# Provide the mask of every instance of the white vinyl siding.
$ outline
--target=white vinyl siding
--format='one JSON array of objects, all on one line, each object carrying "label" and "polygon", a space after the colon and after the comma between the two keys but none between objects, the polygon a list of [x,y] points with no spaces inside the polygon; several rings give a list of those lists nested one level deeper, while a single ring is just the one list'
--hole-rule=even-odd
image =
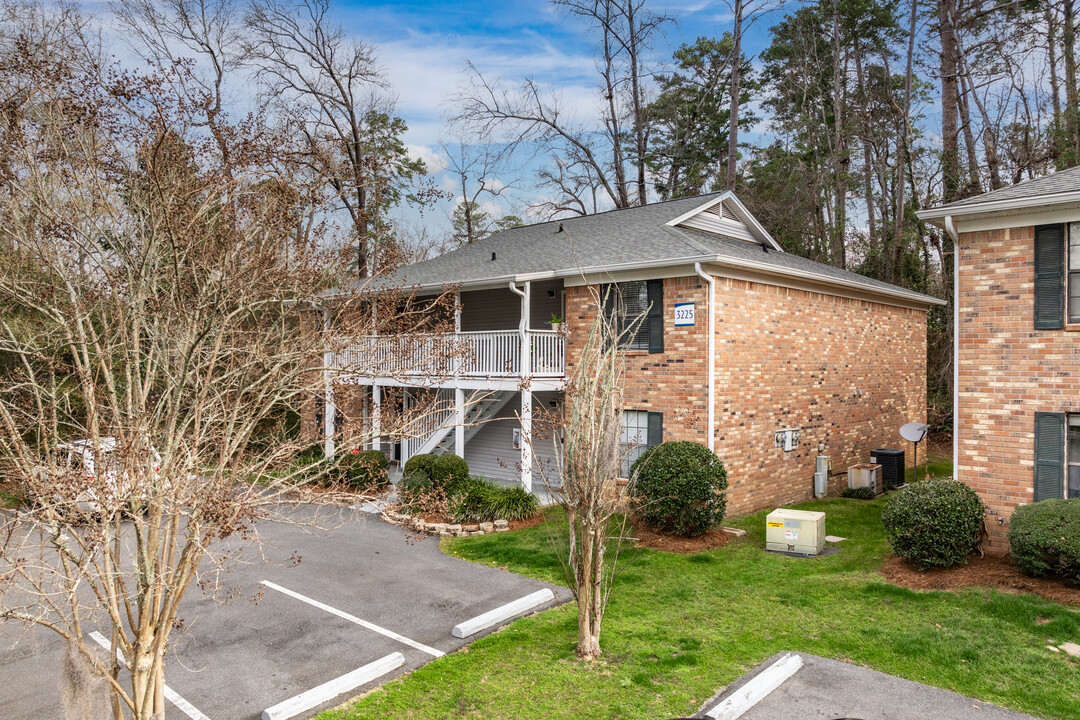
[{"label": "white vinyl siding", "polygon": [[[521,394],[515,394],[498,413],[475,434],[466,445],[464,457],[468,464],[471,474],[508,481],[520,481],[520,450],[513,447],[513,430],[521,427],[517,417],[521,409]],[[546,482],[553,487],[561,487],[553,440],[549,437],[537,438],[533,441],[534,464],[533,469],[533,489],[543,488]],[[538,392],[533,395],[534,413],[533,424],[537,426],[537,408],[544,407],[550,409],[550,402],[559,398],[562,393]],[[540,473],[541,465],[543,472],[543,479]]]}]

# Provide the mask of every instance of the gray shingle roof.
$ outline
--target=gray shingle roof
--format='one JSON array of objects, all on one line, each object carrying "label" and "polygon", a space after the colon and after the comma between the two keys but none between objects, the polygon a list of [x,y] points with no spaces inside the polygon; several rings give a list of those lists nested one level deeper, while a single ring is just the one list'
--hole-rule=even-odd
[{"label": "gray shingle roof", "polygon": [[1080,167],[1074,167],[1042,177],[1021,182],[1004,188],[939,206],[927,211],[928,216],[941,216],[949,214],[945,211],[956,210],[1001,201],[1041,198],[1058,194],[1080,191]]},{"label": "gray shingle roof", "polygon": [[[502,231],[436,258],[404,267],[384,280],[389,287],[428,287],[449,284],[473,284],[509,280],[516,276],[543,273],[565,277],[622,264],[666,266],[729,259],[735,264],[753,264],[781,274],[835,282],[933,304],[941,303],[937,299],[804,258],[775,250],[763,251],[762,245],[694,229],[666,226],[668,222],[718,197],[722,192],[520,227]],[[350,292],[348,286],[338,292]]]}]

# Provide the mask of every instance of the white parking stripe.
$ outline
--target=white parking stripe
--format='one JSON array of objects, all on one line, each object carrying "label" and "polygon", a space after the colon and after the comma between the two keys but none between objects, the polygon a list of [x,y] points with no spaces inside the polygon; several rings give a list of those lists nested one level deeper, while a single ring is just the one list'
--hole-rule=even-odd
[{"label": "white parking stripe", "polygon": [[[163,694],[167,700],[193,720],[210,720],[207,716],[202,713],[168,686],[165,684]],[[111,649],[111,642],[103,636],[100,632],[92,631],[89,636],[107,651]],[[119,647],[116,652],[118,658],[122,663],[126,663]]]},{"label": "white parking stripe", "polygon": [[405,661],[401,653],[395,652],[365,666],[304,692],[263,711],[260,720],[286,720],[316,707],[344,693],[348,692],[404,665]]},{"label": "white parking stripe", "polygon": [[365,621],[345,612],[288,589],[269,581],[263,580],[262,584],[268,587],[349,621],[393,639],[436,657],[440,657],[446,654],[441,651],[410,639],[394,632]]},{"label": "white parking stripe", "polygon": [[554,600],[555,596],[551,589],[546,588],[523,597],[456,625],[452,630],[452,636],[459,638],[465,638],[482,630],[505,621],[538,605]]}]

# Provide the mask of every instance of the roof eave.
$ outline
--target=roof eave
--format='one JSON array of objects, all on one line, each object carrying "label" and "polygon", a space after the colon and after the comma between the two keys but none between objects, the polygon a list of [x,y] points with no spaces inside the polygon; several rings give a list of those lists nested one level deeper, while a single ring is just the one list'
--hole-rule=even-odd
[{"label": "roof eave", "polygon": [[1080,190],[1068,192],[967,204],[958,206],[946,205],[916,211],[916,217],[942,228],[946,216],[956,219],[979,215],[987,215],[1076,203],[1080,205]]}]

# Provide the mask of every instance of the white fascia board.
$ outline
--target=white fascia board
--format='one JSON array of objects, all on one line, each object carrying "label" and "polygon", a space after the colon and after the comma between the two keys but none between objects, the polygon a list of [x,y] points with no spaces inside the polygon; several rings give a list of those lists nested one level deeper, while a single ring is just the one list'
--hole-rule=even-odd
[{"label": "white fascia board", "polygon": [[931,221],[938,220],[934,225],[943,226],[945,216],[952,216],[957,223],[965,216],[993,214],[1027,210],[1037,212],[1041,208],[1071,203],[1080,204],[1080,191],[1067,192],[977,203],[956,207],[946,205],[917,211],[916,216],[923,220]]},{"label": "white fascia board", "polygon": [[828,275],[803,271],[792,271],[772,265],[743,259],[724,256],[717,256],[713,262],[722,266],[750,269],[766,274],[810,280],[823,285],[853,289],[865,294],[898,298],[923,306],[936,305],[947,305],[946,301],[902,288],[883,288],[840,279]]},{"label": "white fascia board", "polygon": [[728,190],[724,192],[719,196],[665,223],[668,227],[676,227],[688,219],[722,202],[728,202],[728,207],[755,237],[775,250],[780,252],[784,252],[782,247],[767,231],[738,199],[732,191]]},{"label": "white fascia board", "polygon": [[957,233],[970,233],[1049,224],[1068,223],[1080,220],[1080,205],[1070,204],[1070,205],[1030,208],[1028,212],[1007,214],[998,214],[991,216],[953,217],[954,227]]}]

